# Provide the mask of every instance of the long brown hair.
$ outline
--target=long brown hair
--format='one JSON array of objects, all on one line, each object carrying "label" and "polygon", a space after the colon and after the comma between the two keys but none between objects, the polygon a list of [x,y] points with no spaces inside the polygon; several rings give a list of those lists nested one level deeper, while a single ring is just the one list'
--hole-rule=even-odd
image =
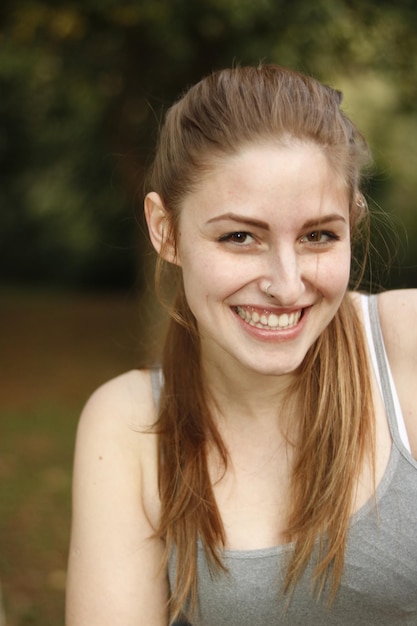
[{"label": "long brown hair", "polygon": [[[352,240],[367,220],[367,207],[359,188],[363,168],[371,159],[363,136],[340,109],[341,94],[309,77],[275,65],[264,65],[257,67],[238,67],[213,73],[191,88],[167,113],[146,188],[158,192],[170,217],[170,235],[175,241],[182,201],[220,157],[236,153],[247,144],[272,140],[282,145],[297,140],[319,144],[337,174],[342,175],[349,192]],[[337,314],[307,354],[292,391],[297,394],[302,389],[303,404],[300,419],[300,436],[292,478],[292,508],[286,536],[293,546],[283,592],[293,589],[311,557],[317,537],[321,546],[314,575],[319,595],[331,573],[331,591],[335,595],[342,573],[349,518],[359,473],[368,454],[373,458],[372,436],[373,428],[372,402],[364,337],[350,298],[346,295]],[[207,464],[207,441],[215,445],[226,468],[227,450],[212,418],[202,372],[199,335],[196,322],[188,306],[180,277],[173,305],[162,358],[164,384],[159,411],[159,481],[162,510],[159,532],[166,542],[166,557],[175,548],[177,552],[176,581],[171,600],[172,615],[177,615],[186,600],[196,601],[196,566],[197,540],[202,541],[209,565],[225,570],[220,553],[225,544],[225,533],[211,485]]]}]

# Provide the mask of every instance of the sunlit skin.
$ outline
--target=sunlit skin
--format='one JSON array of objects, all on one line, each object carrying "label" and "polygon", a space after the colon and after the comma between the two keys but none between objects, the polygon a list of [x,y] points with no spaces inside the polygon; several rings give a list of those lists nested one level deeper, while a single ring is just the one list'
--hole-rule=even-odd
[{"label": "sunlit skin", "polygon": [[[342,178],[336,173],[319,147],[304,143],[293,143],[286,147],[271,143],[264,145],[255,145],[220,161],[194,192],[186,197],[181,210],[176,263],[181,264],[188,303],[197,320],[202,342],[203,362],[224,373],[234,372],[234,376],[245,376],[250,373],[282,376],[291,374],[302,362],[309,348],[334,316],[346,291],[350,268],[350,240],[348,194]],[[268,286],[273,298],[269,298],[264,291]]]}]

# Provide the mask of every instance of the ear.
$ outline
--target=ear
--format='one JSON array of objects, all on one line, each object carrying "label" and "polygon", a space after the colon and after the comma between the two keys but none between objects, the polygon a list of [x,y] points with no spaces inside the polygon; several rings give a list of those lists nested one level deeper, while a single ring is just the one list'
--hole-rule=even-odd
[{"label": "ear", "polygon": [[170,226],[169,217],[161,198],[156,192],[149,192],[145,198],[144,205],[145,216],[151,241],[156,251],[162,258],[168,262],[179,265],[179,261]]}]

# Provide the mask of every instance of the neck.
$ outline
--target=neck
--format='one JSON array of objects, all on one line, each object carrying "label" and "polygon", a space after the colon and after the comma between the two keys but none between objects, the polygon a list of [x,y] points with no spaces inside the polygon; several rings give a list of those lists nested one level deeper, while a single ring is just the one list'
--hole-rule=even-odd
[{"label": "neck", "polygon": [[[238,419],[240,424],[266,422],[271,421],[275,424],[287,423],[289,404],[293,405],[294,400],[289,401],[289,391],[294,379],[293,376],[280,376],[268,375],[244,369],[240,369],[234,364],[230,367],[223,363],[223,365],[206,363],[204,369],[204,376],[209,394],[216,409],[215,413],[221,414],[223,420],[230,421]],[[286,410],[282,411],[284,403]]]}]

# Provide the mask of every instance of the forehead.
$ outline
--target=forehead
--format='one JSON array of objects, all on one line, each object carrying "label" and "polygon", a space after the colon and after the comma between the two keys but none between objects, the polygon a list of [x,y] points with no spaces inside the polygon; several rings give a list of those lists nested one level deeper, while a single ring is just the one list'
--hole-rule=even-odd
[{"label": "forehead", "polygon": [[194,188],[184,200],[183,207],[191,205],[195,207],[206,200],[210,203],[216,198],[229,201],[245,202],[247,198],[252,198],[260,194],[264,197],[284,201],[308,193],[324,195],[345,192],[347,188],[346,182],[329,158],[328,153],[315,143],[291,140],[284,143],[271,141],[246,145],[231,155],[213,155],[206,164]]}]

